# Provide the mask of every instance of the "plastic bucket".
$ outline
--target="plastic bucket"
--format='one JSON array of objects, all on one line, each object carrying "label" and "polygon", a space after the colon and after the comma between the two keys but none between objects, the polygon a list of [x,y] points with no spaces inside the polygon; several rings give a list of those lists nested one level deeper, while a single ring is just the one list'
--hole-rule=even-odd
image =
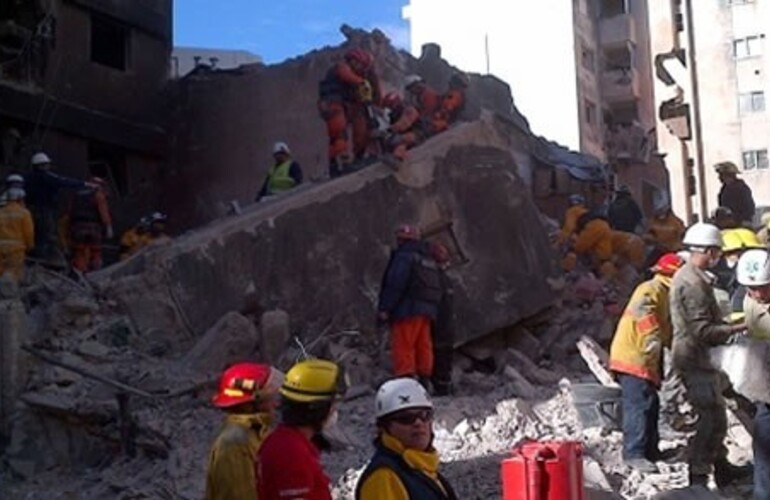
[{"label": "plastic bucket", "polygon": [[608,430],[619,430],[622,426],[622,390],[618,387],[609,387],[598,384],[573,384],[571,388],[572,400],[583,428],[602,427]]}]

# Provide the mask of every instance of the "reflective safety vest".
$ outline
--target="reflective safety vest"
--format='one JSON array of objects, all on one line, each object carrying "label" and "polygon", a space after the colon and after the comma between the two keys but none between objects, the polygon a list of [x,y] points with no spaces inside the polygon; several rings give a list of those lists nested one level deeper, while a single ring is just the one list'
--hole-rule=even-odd
[{"label": "reflective safety vest", "polygon": [[296,181],[290,175],[290,169],[293,162],[292,158],[278,165],[274,165],[270,170],[268,174],[268,182],[267,186],[268,194],[278,194],[293,189],[296,185]]}]

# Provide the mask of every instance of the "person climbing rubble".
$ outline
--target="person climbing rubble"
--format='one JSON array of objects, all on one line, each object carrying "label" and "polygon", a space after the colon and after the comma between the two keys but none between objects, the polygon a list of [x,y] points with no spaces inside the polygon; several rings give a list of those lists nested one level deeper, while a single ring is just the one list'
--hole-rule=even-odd
[{"label": "person climbing rubble", "polygon": [[271,430],[275,420],[278,390],[283,382],[283,376],[279,371],[267,365],[251,363],[239,363],[231,366],[224,371],[221,377],[218,391],[212,400],[213,405],[225,413],[225,421],[210,450],[207,471],[205,500],[217,500],[257,499],[257,454],[266,437]]},{"label": "person climbing rubble", "polygon": [[356,486],[355,500],[457,499],[456,495],[446,478],[438,472],[440,463],[438,453],[433,446],[433,404],[424,388],[412,378],[397,378],[386,382],[379,387],[375,399],[375,412],[377,431],[375,442],[375,452],[360,477]]},{"label": "person climbing rubble", "polygon": [[432,136],[448,129],[451,125],[457,121],[464,108],[465,102],[465,94],[469,84],[469,78],[465,73],[455,72],[450,78],[448,84],[448,90],[441,96],[438,108],[434,114],[430,126],[430,132]]},{"label": "person climbing rubble", "polygon": [[150,243],[150,237],[149,233],[150,223],[150,217],[145,216],[140,219],[137,224],[123,233],[120,240],[120,259],[125,260],[136,253]]},{"label": "person climbing rubble", "polygon": [[588,261],[593,270],[606,279],[612,278],[615,274],[616,270],[612,260],[613,256],[612,237],[613,232],[607,220],[595,212],[591,211],[580,217],[576,227],[576,236],[572,244],[572,251],[578,256]]},{"label": "person climbing rubble", "polygon": [[33,216],[35,225],[35,255],[43,259],[53,259],[56,246],[56,220],[58,197],[60,192],[66,189],[73,190],[86,188],[88,184],[83,181],[59,175],[52,171],[53,165],[51,159],[44,152],[38,152],[33,155],[30,162],[33,170],[25,176],[26,202]]},{"label": "person climbing rubble", "polygon": [[719,206],[729,208],[734,215],[736,224],[745,227],[752,227],[752,223],[755,213],[755,204],[751,189],[743,180],[738,178],[739,169],[733,162],[725,161],[716,164],[714,167],[722,184],[718,197]]},{"label": "person climbing rubble", "polygon": [[562,228],[558,238],[558,244],[562,244],[567,243],[576,231],[578,221],[581,217],[589,212],[586,203],[585,196],[578,194],[573,194],[568,197],[568,207],[565,213]]},{"label": "person climbing rubble", "polygon": [[288,146],[285,142],[276,142],[273,147],[273,153],[274,163],[268,172],[267,176],[255,200],[258,202],[265,197],[281,194],[295,188],[303,182],[303,173],[299,163],[292,158],[290,150]]},{"label": "person climbing rubble", "polygon": [[672,367],[681,378],[685,388],[687,398],[697,417],[694,434],[688,445],[689,480],[691,485],[707,485],[709,475],[713,470],[716,483],[721,488],[737,480],[751,475],[750,468],[736,466],[727,461],[727,450],[723,442],[727,431],[725,403],[722,393],[725,388],[724,376],[710,364],[708,353],[710,347],[729,342],[735,336],[745,334],[746,327],[745,323],[727,324],[722,320],[722,315],[713,293],[714,276],[707,271],[716,265],[721,256],[723,242],[719,228],[709,223],[696,223],[686,231],[683,242],[690,255],[688,261],[675,275],[671,286],[670,305],[673,328]]},{"label": "person climbing rubble", "polygon": [[[746,316],[746,323],[749,335],[760,340],[770,342],[770,254],[767,249],[753,249],[745,252],[738,261],[736,272],[738,282],[748,290],[744,305]],[[770,498],[770,405],[766,402],[756,402],[756,412],[754,418],[753,445],[754,467],[754,485],[753,499],[758,500],[765,500]]]},{"label": "person climbing rubble", "polygon": [[660,406],[658,392],[661,386],[664,348],[671,348],[672,330],[669,312],[669,290],[674,275],[685,262],[673,252],[662,256],[653,267],[653,278],[638,285],[628,302],[618,324],[611,344],[609,366],[616,376],[622,388],[623,406],[623,438],[624,442],[623,457],[629,466],[644,473],[655,473],[658,469],[654,462],[660,460],[663,455],[659,448],[658,418]]},{"label": "person climbing rubble", "polygon": [[280,414],[281,422],[265,440],[258,453],[258,487],[260,500],[331,500],[330,481],[319,460],[319,453],[330,448],[321,431],[336,418],[336,405],[344,390],[343,376],[339,367],[334,362],[318,359],[299,361],[287,372],[280,390],[281,398]]},{"label": "person climbing rubble", "polygon": [[411,225],[403,225],[397,231],[397,248],[392,252],[382,280],[378,304],[378,320],[389,324],[394,375],[399,377],[406,376],[416,376],[427,388],[434,366],[431,325],[437,318],[439,304],[443,295],[443,289],[437,265],[431,256],[429,246],[422,241],[419,228]]},{"label": "person climbing rubble", "polygon": [[607,216],[612,229],[633,233],[637,232],[637,228],[641,225],[643,219],[643,215],[639,206],[633,197],[629,188],[625,185],[621,185],[615,192],[615,199],[609,204]]},{"label": "person climbing rubble", "polygon": [[9,272],[18,283],[24,276],[24,263],[26,254],[30,252],[34,245],[34,225],[32,215],[24,205],[25,191],[18,187],[11,187],[6,192],[7,203],[0,208],[0,275]]},{"label": "person climbing rubble", "polygon": [[[355,48],[346,52],[343,61],[333,65],[319,85],[319,95],[318,106],[320,114],[326,123],[329,142],[328,155],[330,177],[337,177],[351,169],[353,161],[363,159],[371,140],[371,129],[375,127],[372,114],[373,108],[379,105],[382,98],[381,94],[379,78],[374,68],[374,57],[367,50]],[[352,157],[347,132],[348,124],[352,126]]]},{"label": "person climbing rubble", "polygon": [[74,192],[69,202],[67,213],[69,232],[68,240],[71,246],[72,253],[71,262],[72,267],[78,271],[83,272],[99,270],[102,266],[102,250],[103,238],[110,239],[114,237],[111,214],[109,209],[106,192],[106,182],[98,177],[92,177],[87,185]]},{"label": "person climbing rubble", "polygon": [[402,161],[406,158],[407,150],[412,148],[422,142],[426,136],[419,113],[414,106],[406,105],[398,92],[392,91],[383,98],[383,107],[389,111],[389,124],[385,141],[385,149],[398,161]]},{"label": "person climbing rubble", "polygon": [[450,262],[450,254],[446,246],[438,243],[431,245],[431,254],[438,267],[442,288],[442,296],[438,306],[437,318],[431,327],[434,362],[434,367],[431,379],[434,395],[439,396],[451,395],[453,391],[452,380],[452,373],[453,353],[455,336],[454,331],[454,291],[452,281],[446,272]]}]

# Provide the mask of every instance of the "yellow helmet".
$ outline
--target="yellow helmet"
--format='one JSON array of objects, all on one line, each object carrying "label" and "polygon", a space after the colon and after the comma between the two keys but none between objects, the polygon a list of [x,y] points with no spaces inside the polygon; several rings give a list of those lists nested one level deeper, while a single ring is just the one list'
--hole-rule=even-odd
[{"label": "yellow helmet", "polygon": [[343,392],[342,374],[338,365],[330,361],[318,359],[311,359],[297,362],[286,374],[280,392],[286,399],[296,402],[313,402],[333,400]]},{"label": "yellow helmet", "polygon": [[726,253],[734,252],[754,248],[764,248],[754,231],[744,228],[722,230],[722,241],[723,239],[722,251]]}]

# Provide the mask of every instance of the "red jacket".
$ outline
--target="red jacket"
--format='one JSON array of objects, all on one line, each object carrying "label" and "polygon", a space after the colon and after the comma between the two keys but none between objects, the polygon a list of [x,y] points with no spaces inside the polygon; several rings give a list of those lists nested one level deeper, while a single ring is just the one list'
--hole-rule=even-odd
[{"label": "red jacket", "polygon": [[294,428],[281,424],[267,437],[259,451],[259,500],[266,500],[331,500],[330,481],[323,470],[319,460],[320,452],[300,431]]}]

